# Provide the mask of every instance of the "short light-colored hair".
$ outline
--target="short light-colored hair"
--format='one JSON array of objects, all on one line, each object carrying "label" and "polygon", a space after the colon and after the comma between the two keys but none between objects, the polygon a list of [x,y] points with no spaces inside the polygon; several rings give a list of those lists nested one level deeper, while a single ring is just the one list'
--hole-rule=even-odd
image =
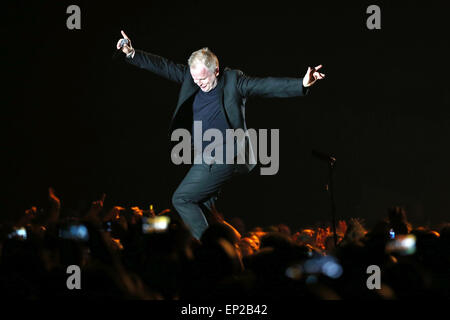
[{"label": "short light-colored hair", "polygon": [[193,67],[199,62],[203,63],[211,72],[215,72],[216,68],[220,67],[219,66],[219,62],[217,57],[209,48],[205,47],[203,48],[193,52],[190,57],[189,56],[188,63],[189,67]]}]

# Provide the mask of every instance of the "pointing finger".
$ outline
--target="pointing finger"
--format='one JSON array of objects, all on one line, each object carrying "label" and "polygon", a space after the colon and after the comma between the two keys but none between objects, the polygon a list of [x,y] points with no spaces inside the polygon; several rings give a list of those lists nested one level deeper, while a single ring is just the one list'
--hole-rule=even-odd
[{"label": "pointing finger", "polygon": [[322,68],[322,65],[319,65],[315,67],[315,71],[320,70],[318,69]]},{"label": "pointing finger", "polygon": [[121,33],[124,38],[129,40],[129,39],[126,34],[125,34],[123,30],[121,30]]}]

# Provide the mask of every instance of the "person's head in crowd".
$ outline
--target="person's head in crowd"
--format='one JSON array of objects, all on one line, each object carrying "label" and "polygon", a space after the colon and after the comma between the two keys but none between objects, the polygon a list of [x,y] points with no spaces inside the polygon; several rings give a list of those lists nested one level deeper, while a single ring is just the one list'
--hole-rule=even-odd
[{"label": "person's head in crowd", "polygon": [[306,245],[306,244],[310,245],[315,246],[315,231],[312,229],[308,228],[304,228],[294,234],[292,238],[294,242],[300,245]]},{"label": "person's head in crowd", "polygon": [[284,234],[289,237],[291,236],[291,229],[285,224],[279,224],[278,227],[278,231],[283,234]]},{"label": "person's head in crowd", "polygon": [[222,238],[226,240],[234,246],[237,246],[239,239],[233,229],[229,225],[221,223],[212,224],[205,230],[200,239],[201,243],[204,244],[213,243],[219,239]]},{"label": "person's head in crowd", "polygon": [[267,233],[275,233],[279,232],[279,227],[276,225],[270,225],[266,227],[265,226],[264,231]]},{"label": "person's head in crowd", "polygon": [[292,248],[293,244],[293,243],[290,238],[286,235],[280,232],[269,232],[261,238],[261,241],[260,248],[264,248],[271,247],[277,250],[288,250]]},{"label": "person's head in crowd", "polygon": [[221,237],[210,237],[207,242],[202,241],[202,245],[194,250],[194,261],[197,274],[205,281],[205,285],[208,286],[231,276],[236,275],[243,271],[244,267],[238,250],[228,239]]},{"label": "person's head in crowd", "polygon": [[367,231],[364,227],[361,220],[359,219],[352,218],[348,220],[347,226],[348,226],[345,234],[343,239],[343,243],[359,243],[365,236],[367,232]]},{"label": "person's head in crowd", "polygon": [[423,227],[417,227],[410,232],[415,238],[415,256],[421,264],[427,265],[435,263],[441,263],[437,260],[440,260],[440,252],[441,248],[439,245],[440,239],[440,235],[437,231],[433,230]]},{"label": "person's head in crowd", "polygon": [[255,243],[251,238],[247,237],[242,237],[239,242],[239,247],[242,257],[245,257],[250,256],[256,252],[257,250],[256,244]]},{"label": "person's head in crowd", "polygon": [[397,235],[404,234],[408,234],[411,230],[411,226],[407,219],[406,209],[403,207],[399,206],[395,206],[388,209],[388,219],[390,226]]}]

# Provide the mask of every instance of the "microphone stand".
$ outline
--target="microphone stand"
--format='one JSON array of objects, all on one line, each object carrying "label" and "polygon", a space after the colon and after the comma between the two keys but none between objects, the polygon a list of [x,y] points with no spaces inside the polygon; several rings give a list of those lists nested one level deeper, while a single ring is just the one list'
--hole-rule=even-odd
[{"label": "microphone stand", "polygon": [[333,179],[333,172],[334,166],[336,159],[332,156],[329,162],[329,183],[327,186],[327,188],[330,194],[331,204],[332,223],[333,229],[334,240],[335,248],[337,247],[337,243],[336,222],[336,208],[334,196]]},{"label": "microphone stand", "polygon": [[337,243],[336,222],[336,208],[334,195],[333,180],[333,170],[335,166],[336,158],[332,156],[325,154],[315,150],[312,150],[312,154],[318,158],[322,160],[327,161],[329,169],[329,173],[328,182],[325,186],[326,190],[328,191],[330,195],[332,223],[333,235],[334,243],[335,247],[337,247]]}]

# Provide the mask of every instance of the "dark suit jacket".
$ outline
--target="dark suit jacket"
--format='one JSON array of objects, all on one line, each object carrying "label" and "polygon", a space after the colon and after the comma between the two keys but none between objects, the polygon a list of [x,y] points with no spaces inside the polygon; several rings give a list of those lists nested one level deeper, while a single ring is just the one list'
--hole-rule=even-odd
[{"label": "dark suit jacket", "polygon": [[[242,71],[225,68],[219,75],[217,87],[224,112],[228,122],[231,128],[247,130],[245,119],[245,104],[247,97],[255,96],[268,97],[289,97],[302,96],[306,95],[308,90],[302,84],[303,78],[289,78],[269,77],[259,78],[246,76]],[[181,89],[178,98],[177,105],[173,114],[170,126],[170,132],[177,128],[183,127],[191,131],[193,119],[182,115],[192,112],[192,102],[196,92],[200,89],[194,82],[191,75],[189,66],[182,64],[177,64],[165,58],[149,53],[137,49],[133,58],[126,58],[127,62],[139,67],[150,71],[158,75],[181,84]],[[247,167],[250,171],[255,165],[250,164]]]}]

